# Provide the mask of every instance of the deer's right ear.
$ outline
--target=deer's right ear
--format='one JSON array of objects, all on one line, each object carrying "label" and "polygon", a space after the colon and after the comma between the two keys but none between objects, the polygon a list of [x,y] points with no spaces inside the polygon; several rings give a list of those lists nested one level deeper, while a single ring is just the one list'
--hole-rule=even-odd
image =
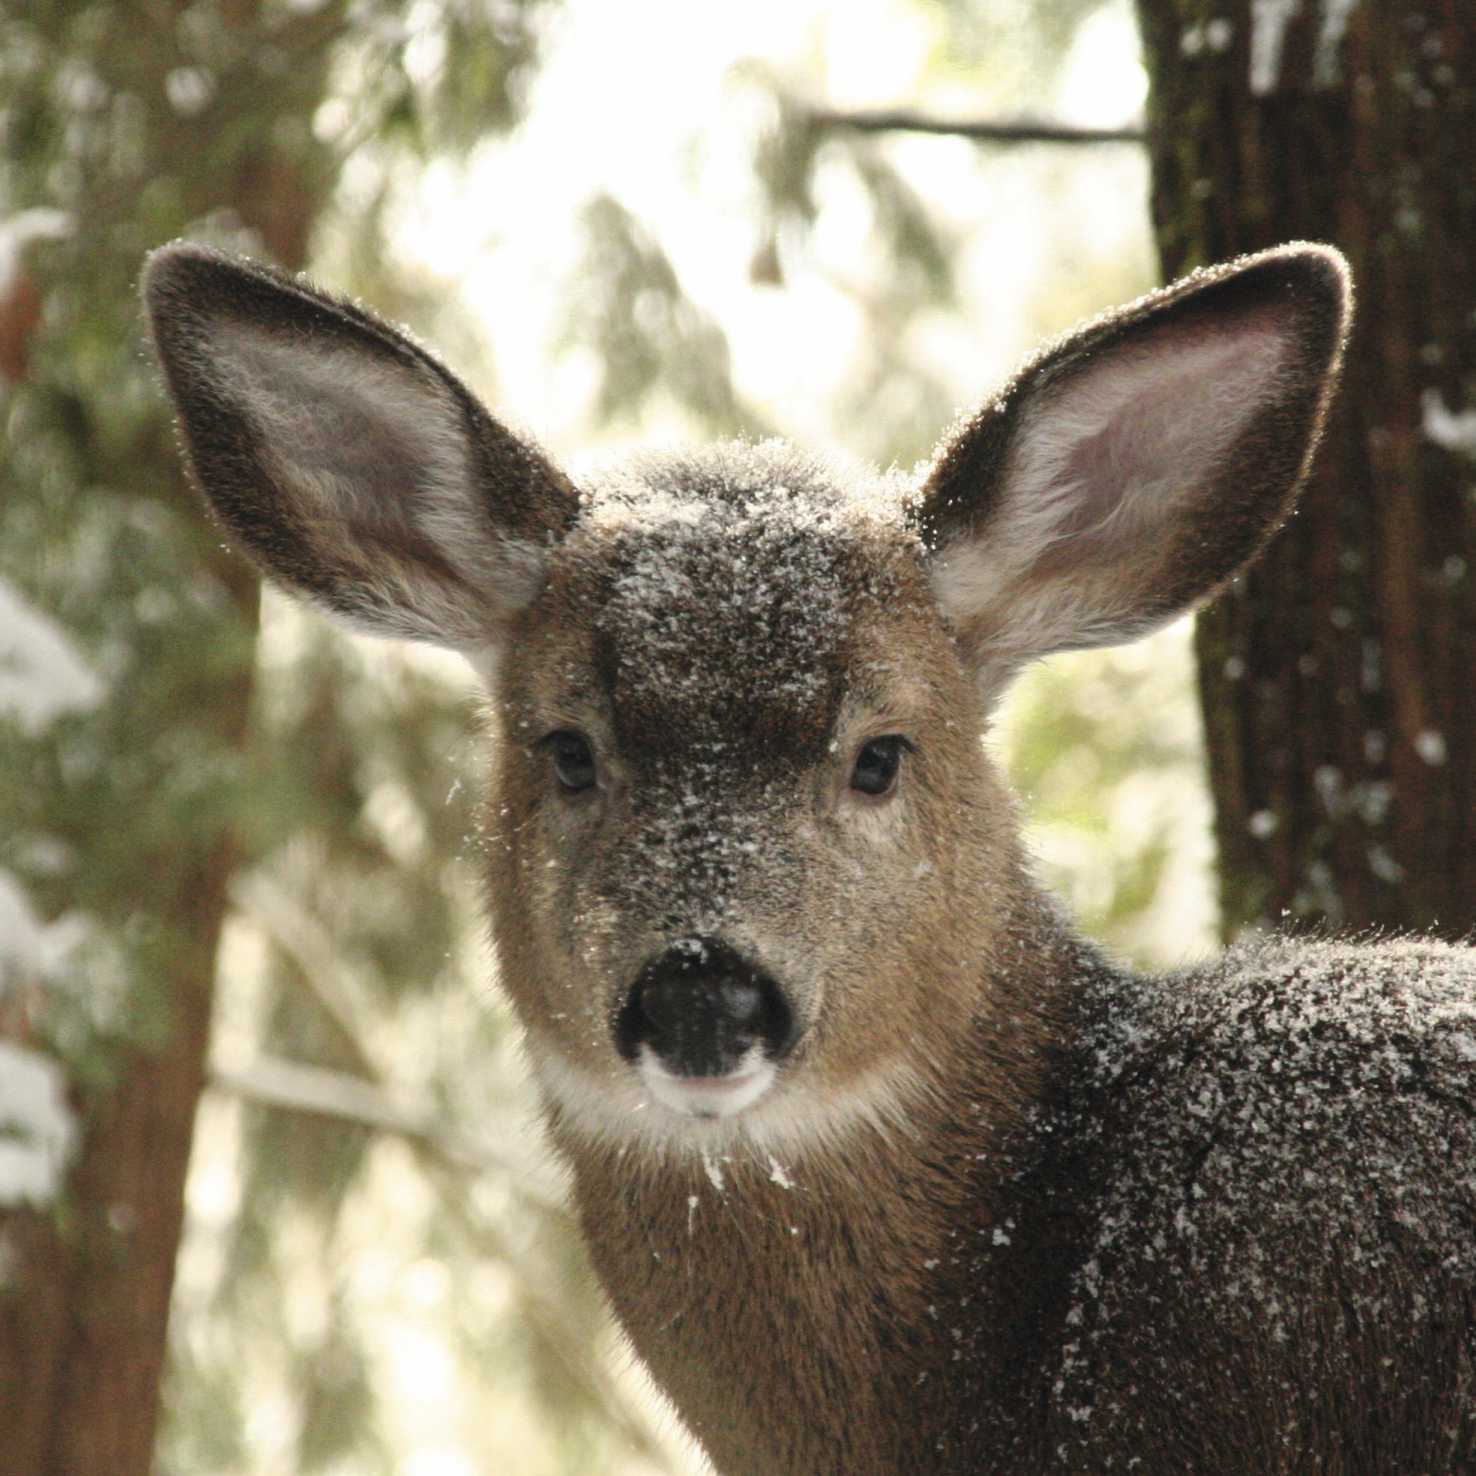
[{"label": "deer's right ear", "polygon": [[574,523],[578,499],[568,481],[541,453],[493,420],[458,380],[408,338],[377,319],[300,281],[199,247],[177,243],[152,254],[144,278],[145,301],[194,478],[226,526],[266,574],[364,630],[428,641],[473,653],[495,640],[500,624],[535,596],[543,583],[546,549]]},{"label": "deer's right ear", "polygon": [[1285,519],[1308,468],[1335,384],[1352,303],[1346,263],[1331,247],[1296,244],[1195,274],[1083,328],[1050,346],[944,447],[924,488],[918,516],[940,602],[986,689],[995,689],[1020,664],[1050,651],[1116,643],[1144,633],[1210,597],[1241,569]]}]

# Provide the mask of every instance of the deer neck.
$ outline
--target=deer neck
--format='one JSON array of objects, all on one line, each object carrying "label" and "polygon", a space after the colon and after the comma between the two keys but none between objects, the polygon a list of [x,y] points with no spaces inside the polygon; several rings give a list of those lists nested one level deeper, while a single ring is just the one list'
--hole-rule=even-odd
[{"label": "deer neck", "polygon": [[[598,1275],[637,1351],[725,1476],[894,1473],[915,1463],[918,1432],[930,1429],[948,1446],[963,1413],[982,1429],[981,1411],[1018,1395],[1019,1328],[1038,1319],[1014,1300],[1030,1280],[1022,1265],[988,1274],[1019,1238],[1034,1256],[1059,1233],[1043,1226],[1020,1159],[1035,1104],[1049,1094],[1053,1060],[1065,1047],[1048,980],[1058,976],[1072,942],[1036,916],[1015,970],[983,981],[980,1005],[949,1059],[922,1062],[907,1111],[891,1121],[866,1121],[813,1146],[788,1152],[736,1135],[719,1150],[653,1152],[591,1144],[552,1109],[552,1138],[573,1169],[575,1200]],[[981,1002],[990,989],[1010,994],[1007,1026]],[[1000,1079],[1002,1062],[1012,1072],[1008,1095]],[[940,1449],[938,1472],[953,1469]]]}]

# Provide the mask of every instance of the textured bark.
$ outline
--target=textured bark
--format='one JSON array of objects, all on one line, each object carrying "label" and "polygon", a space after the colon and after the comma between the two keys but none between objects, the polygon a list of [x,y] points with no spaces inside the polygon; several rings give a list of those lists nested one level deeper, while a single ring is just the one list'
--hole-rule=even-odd
[{"label": "textured bark", "polygon": [[[154,1044],[118,1047],[102,1079],[77,1093],[83,1139],[60,1202],[44,1210],[9,1210],[0,1219],[0,1476],[142,1476],[152,1470],[170,1302],[184,1215],[184,1193],[196,1109],[204,1084],[217,949],[227,910],[227,889],[236,859],[236,836],[227,824],[187,860],[139,855],[136,891],[126,904],[143,928],[164,939],[162,977],[151,980],[146,1008],[160,1013]],[[247,743],[253,667],[244,657],[227,672],[214,662],[172,710],[131,714],[137,746],[168,745],[187,727],[199,752],[240,755]],[[283,162],[242,169],[232,204],[285,265],[301,266],[314,202],[299,173]],[[258,580],[203,522],[169,441],[153,436],[141,453],[158,458],[158,479],[199,523],[198,563],[254,631],[259,597]],[[14,1018],[0,1025],[24,1036],[30,1033]]]},{"label": "textured bark", "polygon": [[[4,1440],[0,1442],[0,1473],[10,1476],[95,1476],[95,1472],[144,1473],[151,1470],[169,1307],[184,1210],[184,1191],[195,1112],[204,1081],[216,953],[235,850],[228,833],[181,873],[172,911],[156,920],[179,934],[161,990],[168,1016],[158,1049],[130,1053],[115,1062],[116,1084],[86,1100],[83,1145],[66,1187],[68,1215],[24,1213],[6,1228],[12,1296],[0,1298],[0,1406],[4,1411]],[[214,750],[244,745],[252,676],[246,667],[211,689],[209,708],[199,717]],[[216,572],[253,621],[257,596],[255,582],[218,552]]]},{"label": "textured bark", "polygon": [[1149,113],[1154,223],[1164,275],[1298,237],[1332,241],[1350,257],[1360,296],[1341,395],[1299,510],[1260,563],[1199,621],[1197,638],[1227,933],[1248,922],[1323,921],[1342,927],[1422,928],[1457,938],[1476,928],[1476,285],[1476,180],[1469,157],[1476,131],[1476,13],[1465,0],[1298,0],[1271,8],[1248,0],[1138,0],[1152,85]]}]

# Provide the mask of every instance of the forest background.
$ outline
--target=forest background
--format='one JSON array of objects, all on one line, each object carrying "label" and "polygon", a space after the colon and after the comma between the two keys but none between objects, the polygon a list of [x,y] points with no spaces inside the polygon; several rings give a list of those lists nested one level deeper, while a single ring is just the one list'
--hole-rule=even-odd
[{"label": "forest background", "polygon": [[909,467],[1039,339],[1197,264],[1300,235],[1334,240],[1352,255],[1363,298],[1346,391],[1306,504],[1265,565],[1209,614],[1130,649],[1053,660],[1021,681],[992,736],[1023,795],[1039,866],[1098,939],[1143,963],[1178,964],[1247,922],[1432,927],[1459,937],[1476,925],[1476,194],[1463,140],[1476,136],[1476,23],[1459,0],[831,0],[704,6],[667,0],[0,0],[0,1224],[0,1476],[116,1472],[442,1476],[689,1472],[696,1461],[610,1331],[538,1136],[527,1081],[477,917],[476,715],[466,675],[426,652],[347,639],[258,586],[185,487],[134,291],[147,250],[181,234],[311,272],[415,330],[503,413],[568,461],[638,443],[769,433]]}]

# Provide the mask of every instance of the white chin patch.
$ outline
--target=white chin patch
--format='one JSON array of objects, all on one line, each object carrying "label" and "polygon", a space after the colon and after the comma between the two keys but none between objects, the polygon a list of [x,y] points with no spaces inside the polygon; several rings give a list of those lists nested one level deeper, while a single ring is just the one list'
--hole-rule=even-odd
[{"label": "white chin patch", "polygon": [[701,1119],[732,1117],[759,1101],[771,1088],[777,1073],[774,1063],[766,1058],[760,1045],[751,1046],[730,1073],[719,1076],[692,1077],[671,1073],[650,1046],[642,1044],[639,1051],[637,1070],[643,1085],[652,1100],[680,1116]]}]

